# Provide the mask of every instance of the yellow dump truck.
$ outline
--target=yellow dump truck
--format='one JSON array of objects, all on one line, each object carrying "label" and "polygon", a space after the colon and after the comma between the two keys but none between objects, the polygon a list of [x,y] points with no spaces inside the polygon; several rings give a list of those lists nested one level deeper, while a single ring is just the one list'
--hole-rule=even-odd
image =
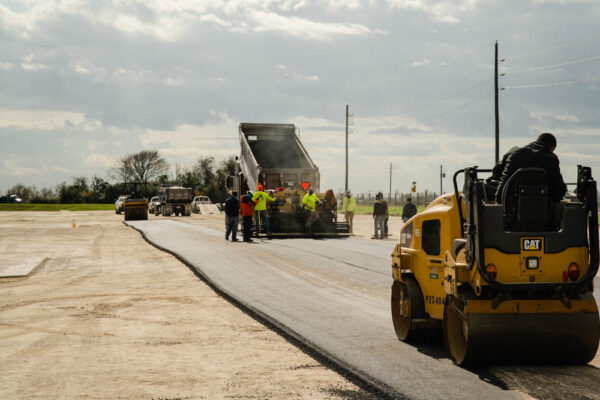
[{"label": "yellow dump truck", "polygon": [[[577,190],[559,203],[552,203],[549,198],[545,170],[532,168],[520,169],[508,181],[503,191],[501,205],[488,198],[486,183],[478,174],[490,172],[474,167],[459,171],[454,176],[454,193],[440,196],[423,212],[410,219],[401,230],[400,240],[392,255],[392,271],[391,310],[395,331],[399,340],[408,341],[419,336],[421,326],[442,325],[446,347],[456,364],[505,361],[586,363],[593,359],[597,351],[600,338],[600,321],[593,293],[593,282],[598,270],[598,213],[596,183],[592,177],[590,168],[578,166]],[[464,173],[464,187],[462,192],[458,191],[457,177]]]}]

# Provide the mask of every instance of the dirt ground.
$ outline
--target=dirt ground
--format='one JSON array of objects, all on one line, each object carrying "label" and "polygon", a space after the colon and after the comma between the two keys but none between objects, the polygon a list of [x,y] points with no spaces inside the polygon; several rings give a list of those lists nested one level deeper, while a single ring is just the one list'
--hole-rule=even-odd
[{"label": "dirt ground", "polygon": [[[147,244],[138,233],[122,224],[122,217],[110,212],[0,212],[0,263],[39,254],[47,258],[42,267],[27,279],[0,282],[0,398],[173,399],[238,398],[278,398],[352,399],[372,397],[335,372],[324,366],[220,297],[175,258]],[[188,222],[223,228],[222,216],[194,216]]]}]

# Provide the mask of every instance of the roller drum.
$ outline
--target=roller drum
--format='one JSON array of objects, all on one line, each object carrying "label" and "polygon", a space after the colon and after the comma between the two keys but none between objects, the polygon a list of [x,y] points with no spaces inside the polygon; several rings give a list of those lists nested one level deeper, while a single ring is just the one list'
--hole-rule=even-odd
[{"label": "roller drum", "polygon": [[450,301],[444,312],[444,338],[448,349],[454,361],[459,365],[483,362],[515,362],[524,361],[530,363],[566,363],[585,364],[592,360],[597,352],[600,338],[600,319],[597,312],[569,313],[463,313],[461,307]]}]

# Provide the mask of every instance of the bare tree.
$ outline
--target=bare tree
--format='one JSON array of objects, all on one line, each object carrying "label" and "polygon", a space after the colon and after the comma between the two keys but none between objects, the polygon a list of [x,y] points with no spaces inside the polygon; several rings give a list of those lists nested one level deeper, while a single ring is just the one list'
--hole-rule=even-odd
[{"label": "bare tree", "polygon": [[117,163],[117,165],[109,170],[109,174],[111,178],[123,182],[150,182],[167,173],[169,169],[169,165],[160,155],[157,150],[145,150],[122,157]]}]

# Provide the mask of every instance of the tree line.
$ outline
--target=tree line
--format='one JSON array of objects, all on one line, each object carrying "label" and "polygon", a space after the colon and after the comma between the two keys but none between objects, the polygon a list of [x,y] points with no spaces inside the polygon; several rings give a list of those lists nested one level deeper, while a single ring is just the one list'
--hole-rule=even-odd
[{"label": "tree line", "polygon": [[71,183],[63,182],[54,187],[39,188],[20,184],[15,185],[7,191],[6,195],[14,194],[21,198],[25,203],[62,203],[66,204],[87,203],[112,203],[122,194],[144,195],[148,198],[157,194],[160,186],[167,184],[173,184],[191,188],[193,191],[210,197],[213,202],[223,202],[228,195],[225,185],[226,177],[235,174],[235,160],[233,156],[218,162],[211,156],[202,156],[190,167],[176,165],[172,166],[161,156],[157,150],[145,150],[136,153],[123,156],[108,170],[106,178],[95,175],[91,178],[80,176],[73,177]]}]

